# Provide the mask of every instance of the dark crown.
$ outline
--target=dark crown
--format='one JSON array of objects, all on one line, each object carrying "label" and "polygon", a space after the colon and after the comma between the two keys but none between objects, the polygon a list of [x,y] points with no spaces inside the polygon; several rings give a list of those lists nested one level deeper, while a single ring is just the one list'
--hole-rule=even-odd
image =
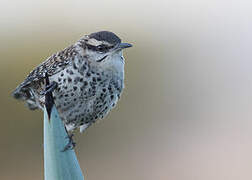
[{"label": "dark crown", "polygon": [[101,32],[96,32],[89,35],[89,38],[93,38],[99,41],[104,41],[114,45],[120,43],[121,43],[121,39],[118,36],[111,32],[107,31],[99,31]]}]

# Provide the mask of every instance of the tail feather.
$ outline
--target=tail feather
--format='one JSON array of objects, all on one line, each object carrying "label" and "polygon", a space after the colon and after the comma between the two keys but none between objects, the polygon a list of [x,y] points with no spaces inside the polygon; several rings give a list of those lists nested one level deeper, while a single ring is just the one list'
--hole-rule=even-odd
[{"label": "tail feather", "polygon": [[19,86],[12,92],[12,96],[16,99],[18,100],[25,101],[26,103],[26,104],[30,110],[34,110],[38,108],[36,101],[33,97],[34,97],[31,92],[29,88],[26,88]]},{"label": "tail feather", "polygon": [[21,100],[27,100],[29,98],[29,94],[28,90],[23,88],[19,86],[12,92],[12,96],[16,99]]}]

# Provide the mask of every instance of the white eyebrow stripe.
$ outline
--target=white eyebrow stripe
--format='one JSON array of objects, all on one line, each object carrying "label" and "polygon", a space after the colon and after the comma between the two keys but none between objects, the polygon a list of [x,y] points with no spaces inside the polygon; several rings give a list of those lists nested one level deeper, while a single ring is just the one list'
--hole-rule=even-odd
[{"label": "white eyebrow stripe", "polygon": [[109,46],[111,46],[113,45],[109,43],[104,41],[99,41],[93,38],[90,39],[86,42],[90,45],[94,46],[98,46],[102,44]]},{"label": "white eyebrow stripe", "polygon": [[89,39],[87,43],[93,46],[98,46],[102,44],[102,41],[97,41],[96,39],[92,38],[90,39]]},{"label": "white eyebrow stripe", "polygon": [[103,41],[103,44],[108,46],[112,46],[113,45],[107,42]]}]

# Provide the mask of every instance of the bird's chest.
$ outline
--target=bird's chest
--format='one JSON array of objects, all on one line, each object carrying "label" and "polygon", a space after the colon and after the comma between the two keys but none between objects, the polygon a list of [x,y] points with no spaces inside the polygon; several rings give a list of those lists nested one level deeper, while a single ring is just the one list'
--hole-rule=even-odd
[{"label": "bird's chest", "polygon": [[113,107],[114,107],[119,98],[123,88],[123,79],[117,74],[112,72],[100,71],[95,70],[86,65],[85,67],[84,65],[80,68],[74,68],[73,66],[65,69],[65,70],[51,77],[51,80],[58,83],[58,87],[54,93],[55,101],[56,106],[63,119],[68,122],[79,122],[83,121],[87,122],[94,121],[95,119],[104,117],[109,111]]}]

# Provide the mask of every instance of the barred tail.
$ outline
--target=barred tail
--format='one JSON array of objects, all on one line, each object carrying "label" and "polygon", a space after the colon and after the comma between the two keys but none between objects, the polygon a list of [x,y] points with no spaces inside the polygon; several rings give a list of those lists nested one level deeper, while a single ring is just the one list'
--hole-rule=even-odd
[{"label": "barred tail", "polygon": [[12,95],[15,99],[23,101],[26,101],[26,104],[30,110],[34,110],[38,108],[36,101],[30,89],[31,88],[27,88],[23,87],[21,85],[17,87],[12,93]]}]

